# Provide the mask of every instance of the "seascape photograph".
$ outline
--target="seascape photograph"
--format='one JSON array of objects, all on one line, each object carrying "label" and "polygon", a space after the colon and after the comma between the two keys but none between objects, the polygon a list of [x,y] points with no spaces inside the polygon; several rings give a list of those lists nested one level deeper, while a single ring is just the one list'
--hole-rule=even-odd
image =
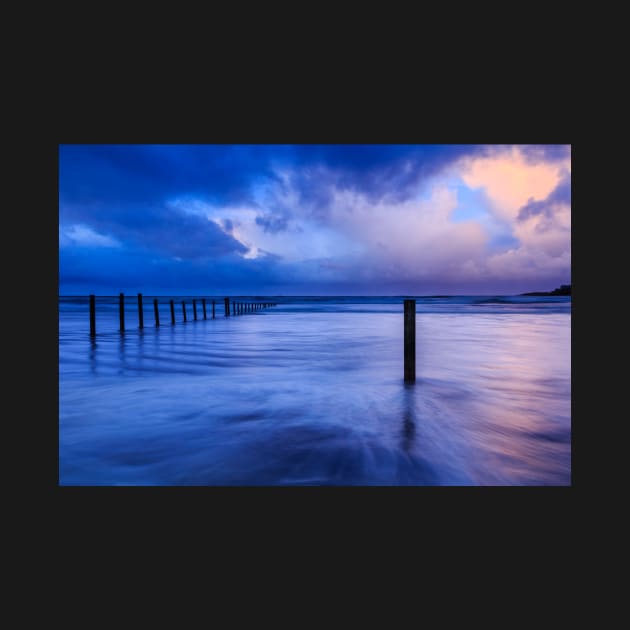
[{"label": "seascape photograph", "polygon": [[571,486],[571,145],[373,144],[59,144],[58,149],[59,230],[58,234],[59,486]]}]

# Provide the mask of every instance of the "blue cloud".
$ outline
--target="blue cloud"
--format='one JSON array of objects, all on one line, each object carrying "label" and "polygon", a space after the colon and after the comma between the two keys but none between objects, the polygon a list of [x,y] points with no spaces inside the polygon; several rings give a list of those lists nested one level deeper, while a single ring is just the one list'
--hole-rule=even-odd
[{"label": "blue cloud", "polygon": [[549,194],[547,198],[541,201],[537,201],[530,199],[528,203],[519,210],[517,221],[524,221],[536,215],[543,215],[551,219],[554,213],[553,209],[555,204],[561,203],[571,205],[571,176],[567,173],[561,180],[553,191]]},{"label": "blue cloud", "polygon": [[61,224],[87,223],[98,232],[114,238],[130,246],[153,252],[186,258],[205,258],[232,253],[245,253],[248,249],[235,238],[221,229],[218,225],[204,217],[189,214],[162,204],[149,204],[98,204],[87,207],[78,204],[66,205],[60,213]]},{"label": "blue cloud", "polygon": [[546,162],[558,162],[570,158],[571,150],[571,145],[548,144],[542,145],[519,145],[527,161],[531,163]]}]

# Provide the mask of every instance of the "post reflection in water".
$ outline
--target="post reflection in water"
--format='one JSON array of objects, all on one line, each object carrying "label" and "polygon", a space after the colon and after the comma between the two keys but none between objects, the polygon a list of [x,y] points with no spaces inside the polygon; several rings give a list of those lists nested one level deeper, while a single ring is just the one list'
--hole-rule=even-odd
[{"label": "post reflection in water", "polygon": [[96,375],[96,361],[97,343],[95,338],[90,338],[89,355],[89,360],[90,370],[91,374]]},{"label": "post reflection in water", "polygon": [[118,374],[121,375],[124,373],[125,355],[126,345],[127,341],[124,333],[121,333],[118,342],[118,357],[119,361]]},{"label": "post reflection in water", "polygon": [[415,391],[416,383],[404,383],[403,396],[403,416],[401,449],[408,453],[412,448],[416,432],[415,415]]}]

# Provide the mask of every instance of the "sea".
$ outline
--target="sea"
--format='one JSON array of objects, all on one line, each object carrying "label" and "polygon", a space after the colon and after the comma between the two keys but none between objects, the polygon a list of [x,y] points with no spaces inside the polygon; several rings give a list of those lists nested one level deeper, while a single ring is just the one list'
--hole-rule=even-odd
[{"label": "sea", "polygon": [[[143,296],[144,327],[140,330],[137,296],[125,297],[125,332],[119,331],[119,297],[96,295],[96,337],[90,337],[89,296],[60,296],[58,301],[59,335],[59,486],[571,486],[571,297],[453,296],[340,297],[231,296],[232,302],[276,304],[252,313],[225,317],[223,296]],[[403,299],[416,299],[416,382],[403,382]],[[159,327],[155,325],[153,299],[158,298]],[[170,299],[175,305],[175,324],[171,324]],[[197,299],[197,321],[193,313],[193,298]],[[200,298],[206,298],[206,320]],[[183,322],[182,300],[188,320]]]}]

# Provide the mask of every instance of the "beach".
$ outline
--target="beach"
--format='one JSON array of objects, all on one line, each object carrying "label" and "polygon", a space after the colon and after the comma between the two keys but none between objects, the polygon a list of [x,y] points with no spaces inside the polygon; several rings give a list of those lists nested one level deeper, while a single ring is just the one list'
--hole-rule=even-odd
[{"label": "beach", "polygon": [[[241,300],[278,302],[278,306],[242,316],[224,317],[222,296],[205,296],[209,304],[216,299],[216,319],[192,319],[191,296],[158,296],[161,326],[154,326],[152,299],[146,295],[143,330],[139,330],[135,296],[127,297],[125,334],[118,332],[118,296],[97,296],[96,338],[89,338],[88,297],[59,297],[59,484],[64,485],[525,485],[571,485],[571,299],[567,297],[416,297],[416,383],[403,383],[403,330],[402,297],[316,297],[244,296]],[[168,299],[177,301],[177,323],[171,326]],[[181,322],[181,299],[188,303],[188,323]]]}]

